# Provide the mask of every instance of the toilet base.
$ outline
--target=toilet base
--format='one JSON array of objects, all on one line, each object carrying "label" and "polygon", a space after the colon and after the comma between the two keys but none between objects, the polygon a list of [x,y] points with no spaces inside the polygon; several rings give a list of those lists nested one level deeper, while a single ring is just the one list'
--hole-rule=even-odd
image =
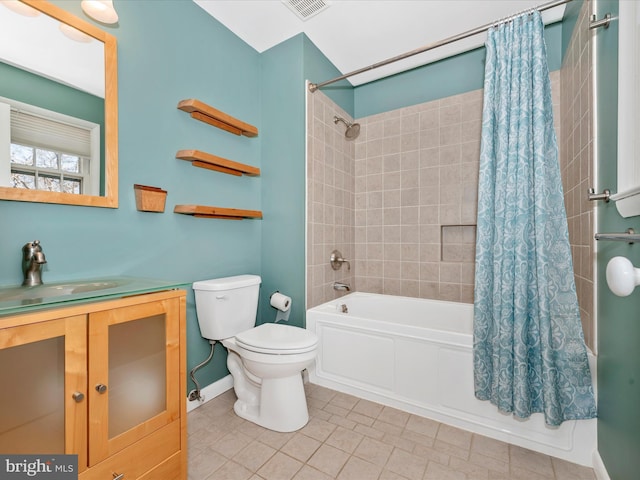
[{"label": "toilet base", "polygon": [[292,432],[300,429],[308,423],[309,418],[304,389],[301,373],[299,373],[289,377],[273,379],[263,379],[260,391],[260,401],[258,405],[252,405],[239,398],[234,405],[234,411],[238,416],[270,430],[281,432]]},{"label": "toilet base", "polygon": [[261,378],[259,384],[250,379],[239,355],[235,352],[230,350],[227,359],[227,364],[234,381],[234,390],[238,399],[234,405],[234,411],[238,416],[268,429],[280,432],[290,432],[298,430],[307,424],[309,418],[302,376],[299,371],[291,375],[278,378]]}]

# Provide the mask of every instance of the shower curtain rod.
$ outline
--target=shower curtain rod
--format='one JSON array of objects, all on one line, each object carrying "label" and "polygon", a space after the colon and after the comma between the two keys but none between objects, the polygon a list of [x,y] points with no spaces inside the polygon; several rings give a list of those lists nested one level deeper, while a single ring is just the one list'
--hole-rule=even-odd
[{"label": "shower curtain rod", "polygon": [[311,93],[325,86],[358,74],[384,66],[427,51],[461,40],[486,31],[500,22],[506,22],[528,12],[539,11],[543,11],[568,3],[573,0],[556,0],[541,5],[512,15],[502,19],[476,28],[434,43],[417,49],[356,70],[327,81],[319,83],[310,83],[308,88]]}]

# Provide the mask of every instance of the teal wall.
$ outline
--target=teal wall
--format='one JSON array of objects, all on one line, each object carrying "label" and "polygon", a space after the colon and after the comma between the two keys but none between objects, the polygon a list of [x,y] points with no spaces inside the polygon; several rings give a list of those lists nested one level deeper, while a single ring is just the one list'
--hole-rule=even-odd
[{"label": "teal wall", "polygon": [[[243,273],[260,274],[263,278],[257,322],[273,321],[276,311],[269,306],[269,295],[276,289],[294,298],[290,324],[304,325],[305,239],[305,76],[332,77],[339,73],[302,34],[260,55],[190,0],[124,2],[114,1],[120,17],[117,27],[99,26],[118,38],[119,124],[119,209],[110,209],[0,201],[0,217],[5,228],[0,238],[0,285],[21,282],[21,246],[28,241],[40,238],[48,261],[43,274],[44,282],[115,275],[127,275],[187,282]],[[257,138],[239,137],[194,120],[176,108],[178,101],[195,97],[260,129]],[[189,162],[174,159],[179,149],[198,149],[262,168],[260,177],[235,177],[192,167]],[[229,221],[200,219],[171,213],[175,204],[198,204],[263,210],[264,220]],[[210,346],[200,335],[192,291],[188,288],[188,369],[206,359]],[[165,214],[143,213],[135,209],[133,183],[157,186],[168,190]],[[227,375],[226,352],[218,345],[212,363],[198,372],[197,379],[203,387]],[[77,3],[57,0],[56,4],[86,20]],[[353,104],[351,90],[335,92],[336,99]]]},{"label": "teal wall", "polygon": [[[628,297],[618,297],[612,294],[607,286],[605,276],[606,265],[612,257],[620,255],[629,258],[635,266],[640,266],[640,246],[617,242],[599,242],[597,246],[598,282],[597,292],[598,306],[598,449],[611,480],[636,480],[640,471],[640,418],[637,411],[640,404],[640,349],[638,345],[640,338],[640,291],[636,290]],[[595,46],[598,62],[596,70],[598,75],[597,82],[598,165],[597,192],[607,187],[613,192],[617,192],[617,106],[618,102],[617,81],[618,23],[613,21],[608,29],[599,29],[596,34]],[[640,231],[640,217],[621,218],[613,202],[607,204],[599,202],[596,232],[620,232],[630,228]],[[602,18],[608,11],[615,18],[618,13],[618,1],[598,0],[597,5],[597,18]]]},{"label": "teal wall", "polygon": [[[476,49],[370,83],[355,87],[354,92],[355,113],[354,117],[358,118],[451,96],[483,88],[485,47]],[[556,23],[545,27],[545,40],[550,71],[558,70],[561,66],[562,46],[562,23]]]},{"label": "teal wall", "polygon": [[[265,214],[262,224],[262,247],[263,294],[260,302],[261,322],[275,320],[276,310],[269,306],[269,296],[277,290],[293,298],[289,324],[305,326],[305,289],[306,271],[305,248],[306,214],[305,207],[306,163],[305,140],[305,103],[306,91],[305,80],[315,81],[319,78],[335,77],[340,73],[305,35],[300,34],[261,53],[262,123],[262,203]],[[349,111],[353,111],[353,96],[351,87],[338,86],[325,93]]]},{"label": "teal wall", "polygon": [[[311,83],[318,83],[341,76],[342,74],[305,35],[304,40],[304,72],[305,78]],[[335,102],[352,117],[355,117],[354,98],[354,87],[346,80],[342,80],[323,87],[321,91]]]},{"label": "teal wall", "polygon": [[[154,2],[116,0],[114,4],[121,18],[116,28],[99,26],[118,38],[119,118],[119,209],[110,209],[0,201],[0,219],[3,226],[0,238],[0,284],[17,284],[21,278],[21,246],[28,241],[40,238],[48,261],[43,276],[45,282],[112,275],[129,275],[186,282],[241,273],[261,273],[261,222],[256,220],[233,221],[200,219],[171,213],[175,204],[198,204],[253,209],[261,209],[261,177],[237,177],[192,167],[190,162],[174,159],[179,149],[199,149],[259,167],[262,135],[255,138],[238,137],[194,120],[175,106],[184,98],[196,98],[260,128],[261,123],[259,55],[190,0]],[[138,212],[135,207],[133,183],[157,186],[168,190],[165,214]],[[188,368],[205,359],[210,345],[200,337],[195,314],[193,296],[188,290]],[[201,384],[205,385],[227,374],[223,350],[218,346],[213,364],[197,373]],[[58,1],[53,2],[86,20],[78,2]]]},{"label": "teal wall", "polygon": [[104,128],[104,99],[34,74],[7,64],[0,61],[0,77],[2,81],[0,85],[0,96],[8,98],[89,121],[101,125],[102,132]]},{"label": "teal wall", "polygon": [[[124,2],[114,1],[121,19],[116,27],[99,26],[118,38],[119,122],[119,209],[108,209],[1,201],[0,218],[7,227],[0,238],[0,285],[20,282],[20,247],[29,240],[41,239],[48,261],[44,271],[44,282],[114,275],[130,275],[187,282],[242,273],[260,274],[263,280],[257,322],[273,321],[276,312],[269,304],[269,296],[277,289],[293,298],[290,324],[304,326],[305,275],[305,80],[318,82],[341,75],[305,35],[299,35],[259,54],[190,0]],[[482,87],[483,52],[474,51],[355,89],[343,82],[323,88],[323,92],[355,117]],[[237,137],[194,120],[176,108],[179,99],[197,98],[260,129],[257,138]],[[260,177],[235,177],[192,167],[189,162],[174,159],[179,149],[198,149],[262,168]],[[198,204],[263,210],[264,220],[229,221],[200,219],[171,213],[175,204]],[[133,189],[134,182],[168,189],[167,206],[164,214],[136,212]],[[210,345],[200,337],[192,291],[188,288],[188,369],[206,359]],[[227,375],[225,350],[218,345],[212,363],[198,372],[199,384],[206,385]],[[78,2],[53,1],[58,5],[85,19]],[[550,52],[560,52],[560,32],[555,25],[552,30]],[[440,87],[447,83],[456,84],[452,92]]]},{"label": "teal wall", "polygon": [[276,289],[292,298],[290,323],[299,326],[304,325],[305,240],[305,169],[303,49],[303,37],[299,35],[270,49],[261,55],[262,121],[262,203],[265,214],[262,224],[262,241],[263,293],[260,304],[261,322],[275,320],[276,310],[269,306],[269,297]]}]

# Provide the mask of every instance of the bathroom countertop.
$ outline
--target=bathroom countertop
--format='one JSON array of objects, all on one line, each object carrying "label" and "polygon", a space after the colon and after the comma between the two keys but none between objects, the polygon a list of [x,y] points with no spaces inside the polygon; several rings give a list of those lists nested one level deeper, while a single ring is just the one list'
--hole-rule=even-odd
[{"label": "bathroom countertop", "polygon": [[104,277],[92,279],[54,282],[32,287],[12,286],[0,286],[0,317],[28,312],[58,306],[64,306],[118,298],[127,296],[189,287],[190,283],[181,283],[163,280],[120,276],[115,277]]}]

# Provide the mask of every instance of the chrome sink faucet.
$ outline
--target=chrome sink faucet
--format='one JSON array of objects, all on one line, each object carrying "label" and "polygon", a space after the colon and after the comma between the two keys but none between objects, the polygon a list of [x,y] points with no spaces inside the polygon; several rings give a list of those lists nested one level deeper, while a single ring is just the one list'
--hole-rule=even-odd
[{"label": "chrome sink faucet", "polygon": [[44,253],[40,244],[39,240],[35,240],[24,245],[22,249],[23,256],[22,261],[22,268],[24,275],[24,280],[21,286],[34,286],[42,284],[41,269],[41,265],[47,263]]}]

